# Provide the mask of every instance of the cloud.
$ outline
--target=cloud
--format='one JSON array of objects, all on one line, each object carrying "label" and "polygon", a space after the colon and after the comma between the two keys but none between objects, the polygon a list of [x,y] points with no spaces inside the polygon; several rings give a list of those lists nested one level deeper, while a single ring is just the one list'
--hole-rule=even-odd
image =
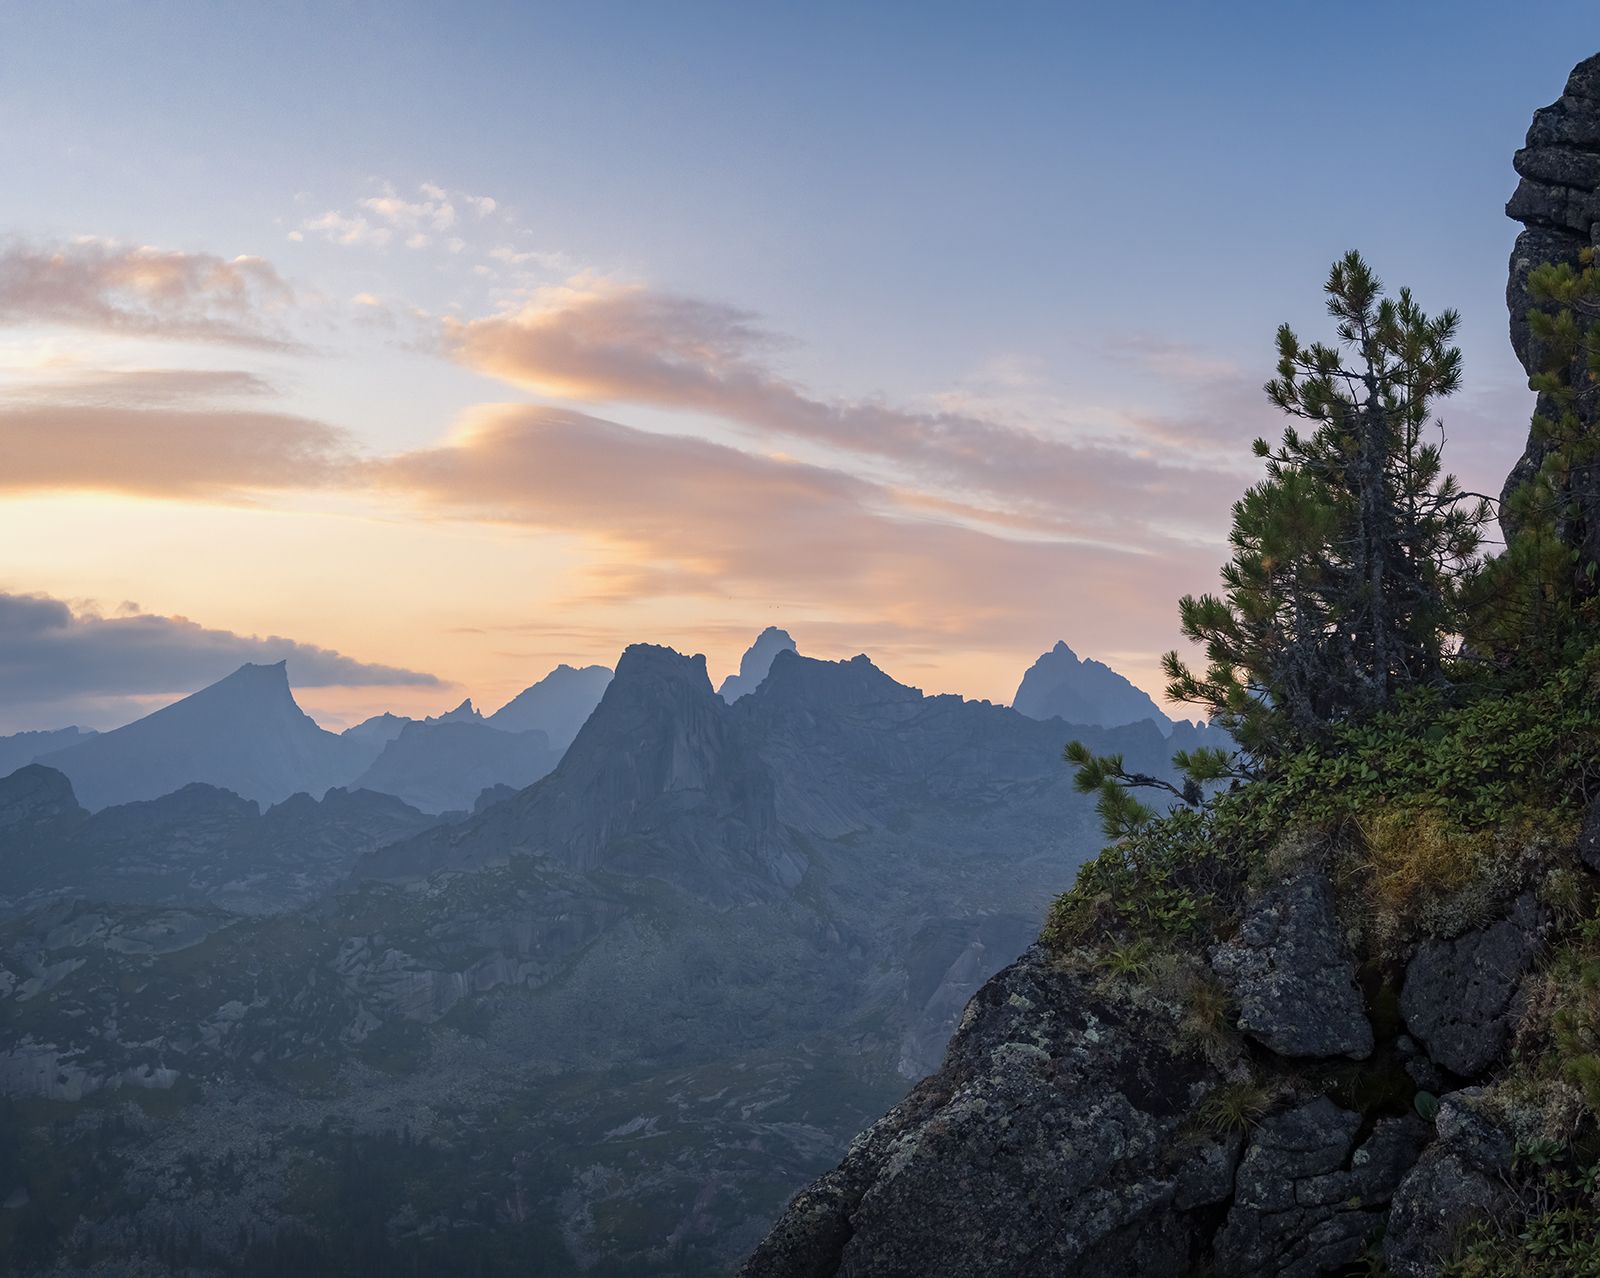
[{"label": "cloud", "polygon": [[216,255],[143,247],[128,248],[92,238],[47,247],[14,240],[0,248],[0,326],[58,324],[129,336],[223,343],[284,350],[294,345],[275,324],[278,317],[294,302],[294,292],[268,261],[257,257],[222,258]]},{"label": "cloud", "polygon": [[159,497],[241,499],[256,491],[314,489],[352,478],[357,466],[344,433],[313,420],[281,413],[75,404],[24,405],[0,403],[0,492],[87,490]]},{"label": "cloud", "polygon": [[786,343],[764,330],[751,313],[707,301],[581,276],[560,287],[544,289],[520,309],[469,321],[445,318],[442,331],[447,350],[470,367],[537,392],[585,402],[628,403],[708,413],[764,436],[779,435],[891,466],[909,480],[1050,521],[1073,509],[1091,512],[1106,536],[1138,537],[1151,526],[1213,525],[1240,488],[1232,471],[1154,455],[1138,444],[1074,440],[956,411],[914,411],[874,401],[825,402],[772,371],[768,359]]},{"label": "cloud", "polygon": [[377,469],[378,482],[446,515],[582,535],[595,547],[577,607],[669,596],[825,610],[843,625],[879,627],[879,632],[1015,643],[1019,634],[1043,633],[1074,599],[1093,601],[1084,629],[1125,636],[1151,623],[1170,631],[1171,599],[1210,577],[1213,553],[1171,544],[1144,554],[1058,539],[1012,538],[927,514],[898,490],[823,467],[750,453],[702,439],[658,434],[568,411],[502,405],[479,410],[443,445],[390,459]]},{"label": "cloud", "polygon": [[11,709],[27,705],[35,716],[52,710],[65,714],[82,703],[107,708],[106,699],[184,695],[221,678],[243,663],[287,660],[291,682],[295,687],[442,686],[437,676],[419,671],[364,662],[329,649],[276,636],[260,637],[207,628],[185,618],[138,613],[107,616],[48,596],[0,592],[0,702]]},{"label": "cloud", "polygon": [[[384,248],[397,239],[413,250],[429,247],[439,235],[457,228],[467,214],[478,220],[494,214],[500,206],[493,197],[453,191],[431,182],[418,184],[416,198],[403,197],[391,183],[384,183],[379,194],[358,200],[357,211],[330,210],[304,221],[288,237],[301,242],[308,231],[340,245]],[[441,241],[449,253],[460,253],[467,245],[458,234]]]},{"label": "cloud", "polygon": [[175,368],[85,369],[70,367],[55,375],[7,386],[0,393],[0,402],[44,401],[82,405],[147,407],[244,397],[255,398],[271,394],[275,388],[261,376],[242,370],[191,369]]},{"label": "cloud", "polygon": [[301,240],[305,231],[317,232],[337,244],[376,247],[385,247],[394,236],[391,229],[373,223],[363,216],[346,215],[330,210],[319,216],[305,221],[299,231],[289,233],[291,239]]}]

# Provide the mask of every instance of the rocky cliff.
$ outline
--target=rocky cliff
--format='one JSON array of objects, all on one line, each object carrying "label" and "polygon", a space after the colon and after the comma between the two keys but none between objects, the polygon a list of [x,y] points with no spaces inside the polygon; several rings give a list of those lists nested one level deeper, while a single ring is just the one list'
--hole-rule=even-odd
[{"label": "rocky cliff", "polygon": [[[1529,326],[1530,311],[1554,308],[1529,292],[1529,275],[1541,265],[1556,263],[1579,268],[1581,254],[1600,245],[1600,58],[1600,54],[1576,65],[1557,101],[1535,112],[1524,146],[1513,158],[1520,181],[1506,208],[1507,215],[1523,224],[1511,254],[1507,293],[1511,342],[1520,362],[1531,376],[1544,368],[1547,354]],[[1533,430],[1503,489],[1502,522],[1515,527],[1515,509],[1508,501],[1517,488],[1538,473],[1553,443],[1548,432]],[[1582,548],[1591,559],[1600,551],[1600,476],[1592,465],[1573,479],[1587,533]],[[1576,408],[1585,426],[1592,429],[1597,424],[1597,407],[1591,396],[1581,396]],[[1540,393],[1535,413],[1552,421],[1561,416],[1552,394]],[[1588,368],[1579,368],[1576,375],[1586,376]]]},{"label": "rocky cliff", "polygon": [[1143,968],[1122,958],[1038,945],[985,985],[970,1002],[939,1071],[855,1142],[841,1166],[798,1195],[742,1271],[751,1278],[818,1278],[823,1275],[1016,1275],[1069,1271],[1091,1278],[1194,1274],[1311,1278],[1382,1260],[1402,1278],[1439,1276],[1466,1223],[1508,1197],[1514,1141],[1549,1119],[1526,1102],[1479,1087],[1502,1072],[1548,924],[1531,895],[1516,899],[1501,917],[1446,941],[1423,942],[1398,967],[1398,1007],[1365,984],[1329,874],[1312,867],[1250,899],[1232,939],[1216,942],[1201,960],[1172,954]]}]

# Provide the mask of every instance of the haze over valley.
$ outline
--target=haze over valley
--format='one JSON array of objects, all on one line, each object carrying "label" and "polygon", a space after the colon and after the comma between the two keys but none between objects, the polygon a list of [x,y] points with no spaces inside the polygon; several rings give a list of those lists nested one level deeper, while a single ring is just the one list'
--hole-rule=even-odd
[{"label": "haze over valley", "polygon": [[[63,734],[11,736],[0,749],[42,751],[0,781],[0,1087],[14,1102],[79,1107],[85,1115],[61,1158],[114,1122],[118,1135],[88,1184],[98,1223],[75,1244],[106,1252],[172,1237],[185,1260],[274,1265],[311,1247],[331,1265],[507,1266],[533,1248],[554,1271],[616,1267],[628,1272],[716,1271],[752,1247],[789,1192],[826,1165],[853,1129],[931,1069],[972,991],[1032,941],[1051,895],[1099,843],[1092,801],[1074,791],[1060,748],[1075,736],[1164,774],[1173,740],[1197,746],[1215,735],[1165,718],[1112,671],[1057,645],[1023,679],[1078,722],[908,688],[862,656],[836,663],[802,656],[787,633],[767,630],[715,692],[702,657],[631,645],[612,670],[558,668],[489,716],[466,704],[428,720],[382,716],[332,735],[296,706],[287,663],[251,665],[135,722],[58,748]],[[430,1219],[374,1239],[360,1223],[426,1202]],[[309,1177],[331,1196],[307,1211],[293,1191]],[[45,1199],[36,1208],[46,1222],[67,1204]]]}]

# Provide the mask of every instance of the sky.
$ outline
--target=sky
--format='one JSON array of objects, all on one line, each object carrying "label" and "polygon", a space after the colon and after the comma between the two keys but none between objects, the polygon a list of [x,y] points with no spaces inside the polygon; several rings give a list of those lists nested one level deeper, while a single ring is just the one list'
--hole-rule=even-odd
[{"label": "sky", "polygon": [[493,709],[560,662],[609,664],[634,640],[703,653],[719,679],[764,625],[785,626],[811,656],[869,654],[894,676],[927,690],[1009,701],[1025,667],[1059,638],[1160,695],[1159,654],[1177,643],[1176,597],[1214,586],[1233,502],[1257,474],[1248,443],[1281,427],[1263,396],[1278,323],[1330,338],[1319,290],[1331,261],[1352,246],[1429,308],[1461,311],[1465,387],[1442,407],[1447,461],[1469,487],[1493,492],[1523,445],[1531,402],[1504,331],[1512,157],[1534,109],[1555,99],[1572,64],[1600,48],[1600,15],[1584,3],[676,4],[20,4],[0,3],[0,648],[0,731],[120,723],[252,661],[285,658],[302,706],[334,728],[383,710],[435,714],[466,696]]}]

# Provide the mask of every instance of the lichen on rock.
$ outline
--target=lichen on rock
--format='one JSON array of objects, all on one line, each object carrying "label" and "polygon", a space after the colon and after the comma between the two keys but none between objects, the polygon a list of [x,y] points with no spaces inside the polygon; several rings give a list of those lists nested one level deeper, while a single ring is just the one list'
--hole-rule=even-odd
[{"label": "lichen on rock", "polygon": [[1371,1054],[1375,1040],[1356,981],[1355,963],[1335,910],[1331,883],[1319,870],[1298,875],[1268,891],[1247,911],[1236,938],[1211,948],[1211,966],[1239,1006],[1238,1028],[1270,1050],[1285,1057],[1348,1057],[1362,1060]]}]

